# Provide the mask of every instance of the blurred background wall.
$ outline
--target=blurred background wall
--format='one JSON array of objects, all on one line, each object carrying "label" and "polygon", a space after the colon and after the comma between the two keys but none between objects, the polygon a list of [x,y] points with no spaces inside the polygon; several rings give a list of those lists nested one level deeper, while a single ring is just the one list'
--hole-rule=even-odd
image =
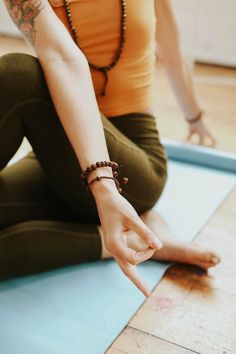
[{"label": "blurred background wall", "polygon": [[[195,61],[222,65],[236,67],[236,0],[172,0],[177,16],[181,32],[183,47],[187,55]],[[16,28],[9,18],[1,0],[0,5],[0,34],[20,35]]]},{"label": "blurred background wall", "polygon": [[192,58],[197,61],[228,66],[236,67],[236,0],[172,0],[180,27],[182,40],[184,44],[184,48]]}]

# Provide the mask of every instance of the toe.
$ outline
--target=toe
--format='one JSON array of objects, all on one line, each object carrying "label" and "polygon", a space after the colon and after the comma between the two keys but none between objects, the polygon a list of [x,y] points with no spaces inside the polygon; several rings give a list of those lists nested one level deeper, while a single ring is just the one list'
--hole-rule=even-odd
[{"label": "toe", "polygon": [[220,256],[215,252],[204,248],[201,246],[196,244],[192,244],[191,246],[193,254],[191,254],[195,256],[196,260],[197,259],[201,262],[211,263],[216,264],[218,264],[221,260]]},{"label": "toe", "polygon": [[204,253],[205,257],[203,258],[205,258],[205,262],[208,263],[212,263],[210,264],[216,265],[221,262],[220,256],[214,252],[210,251],[205,251]]}]

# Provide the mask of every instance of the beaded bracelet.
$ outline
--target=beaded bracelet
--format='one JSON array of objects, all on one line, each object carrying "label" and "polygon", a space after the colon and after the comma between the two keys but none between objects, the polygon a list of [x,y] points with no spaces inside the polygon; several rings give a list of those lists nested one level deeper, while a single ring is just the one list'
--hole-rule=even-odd
[{"label": "beaded bracelet", "polygon": [[100,167],[112,167],[113,175],[115,177],[117,177],[119,173],[119,166],[116,162],[112,161],[98,161],[94,164],[92,164],[82,171],[80,178],[81,182],[86,185],[88,184],[87,182],[87,178],[90,173]]},{"label": "beaded bracelet", "polygon": [[[116,178],[108,176],[97,176],[89,182],[86,187],[88,193],[89,187],[93,182],[101,180],[103,178],[110,179],[114,180],[118,191],[121,193],[122,192],[122,188],[120,188],[120,186],[119,182]],[[128,183],[128,179],[127,177],[123,177],[122,180],[123,184],[127,184]]]},{"label": "beaded bracelet", "polygon": [[96,181],[100,181],[103,178],[110,179],[114,180],[115,183],[118,191],[121,193],[122,192],[122,188],[121,190],[119,182],[116,178],[108,176],[96,176],[95,178],[90,181],[86,187],[87,191],[87,193],[88,193],[90,185]]},{"label": "beaded bracelet", "polygon": [[191,124],[194,123],[195,123],[200,120],[201,120],[203,113],[203,111],[201,111],[197,114],[198,115],[193,118],[194,119],[189,119],[185,118],[186,121]]}]

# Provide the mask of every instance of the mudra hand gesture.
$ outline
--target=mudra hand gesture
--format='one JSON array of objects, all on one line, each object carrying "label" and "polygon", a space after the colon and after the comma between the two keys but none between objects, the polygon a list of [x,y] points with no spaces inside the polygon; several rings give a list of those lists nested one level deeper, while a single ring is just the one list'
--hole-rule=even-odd
[{"label": "mudra hand gesture", "polygon": [[[125,275],[142,291],[145,296],[149,296],[150,292],[145,282],[138,273],[136,265],[152,257],[155,251],[161,248],[162,244],[154,233],[146,226],[130,203],[120,194],[113,189],[108,192],[106,187],[106,192],[100,194],[100,198],[96,200],[97,207],[100,219],[106,248],[117,262]],[[129,234],[134,231],[148,246],[144,249],[137,251],[129,247],[128,242]]]},{"label": "mudra hand gesture", "polygon": [[[205,123],[202,116],[202,112],[200,112],[199,116],[195,119],[193,121],[186,119],[188,123],[188,134],[185,140],[186,142],[193,143],[210,147],[214,147],[216,143],[216,141],[210,132]],[[195,142],[194,137],[197,137],[197,142]]]}]

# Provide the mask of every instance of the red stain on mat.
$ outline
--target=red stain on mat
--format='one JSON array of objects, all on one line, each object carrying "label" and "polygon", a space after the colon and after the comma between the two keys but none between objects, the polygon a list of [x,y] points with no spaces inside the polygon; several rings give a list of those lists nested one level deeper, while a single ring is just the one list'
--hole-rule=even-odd
[{"label": "red stain on mat", "polygon": [[173,305],[173,301],[172,299],[168,297],[164,297],[164,296],[162,297],[160,296],[153,299],[159,310],[165,310],[170,309]]}]

